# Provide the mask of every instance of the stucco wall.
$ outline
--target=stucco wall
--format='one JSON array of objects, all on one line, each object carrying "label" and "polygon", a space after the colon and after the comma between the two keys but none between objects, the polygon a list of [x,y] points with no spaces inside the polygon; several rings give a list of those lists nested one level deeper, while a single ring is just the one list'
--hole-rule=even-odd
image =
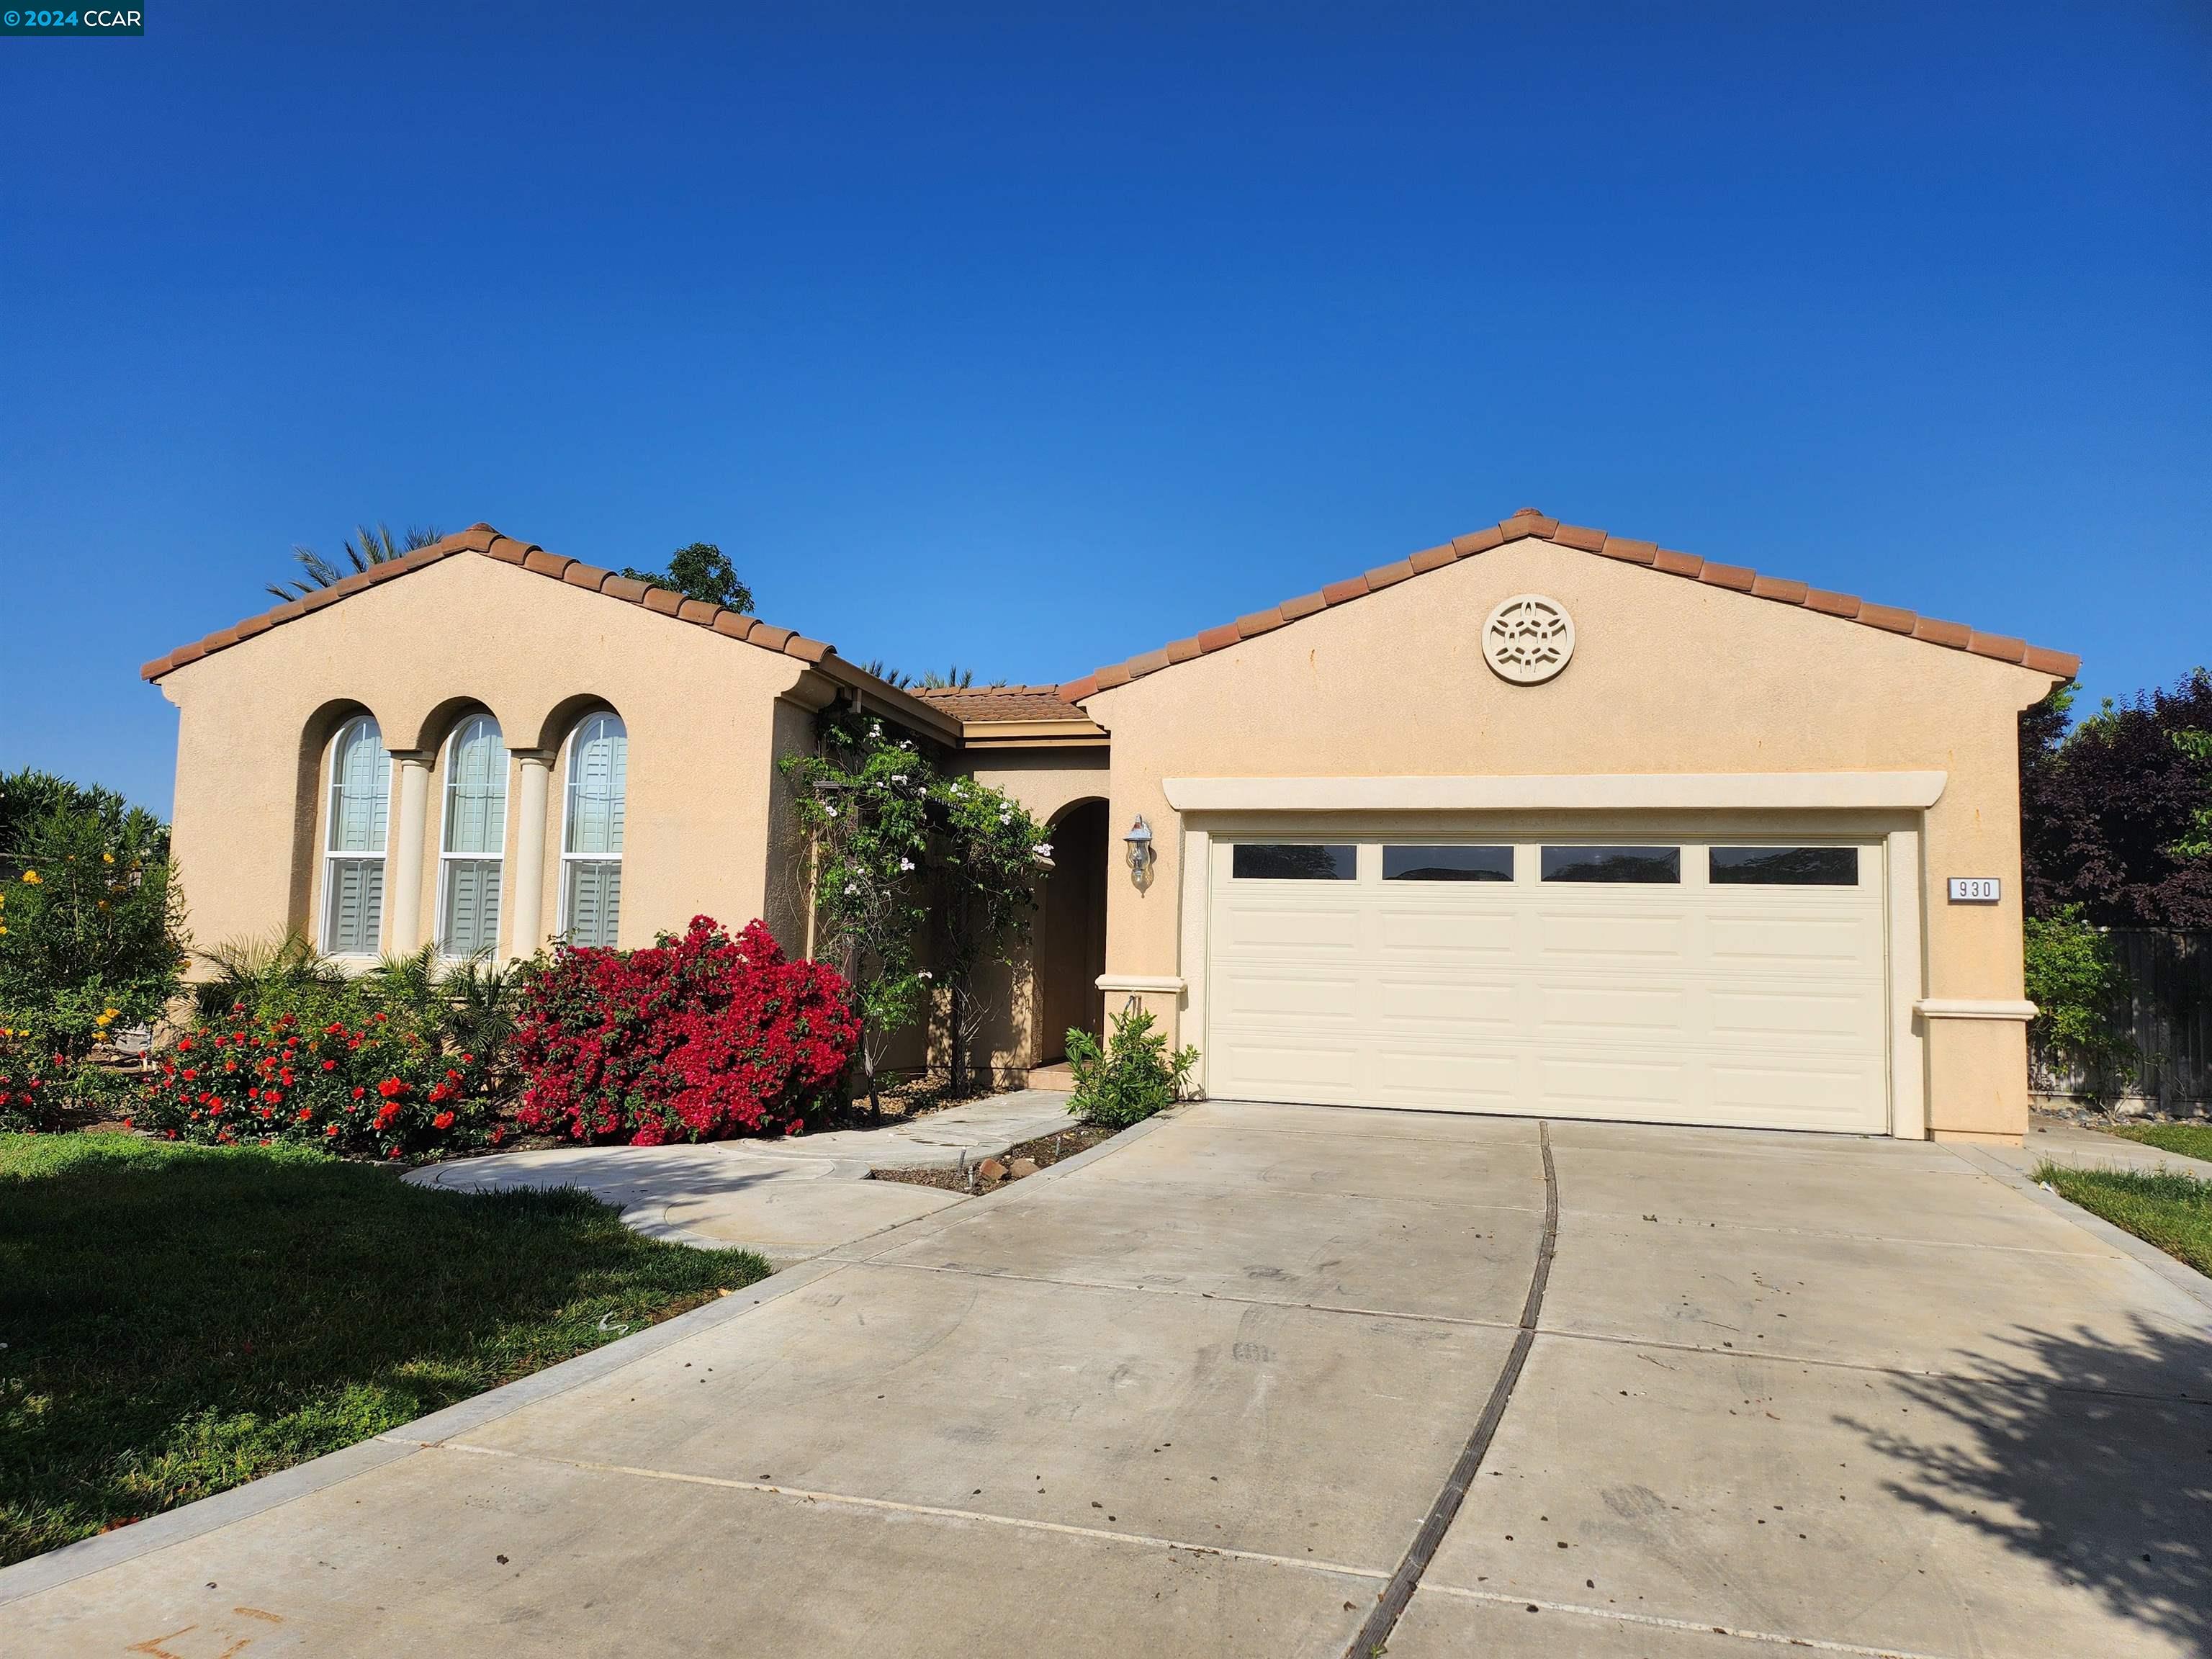
[{"label": "stucco wall", "polygon": [[[1925,813],[1922,866],[1924,963],[1903,962],[1925,996],[2017,1000],[2021,994],[2015,714],[2051,685],[2047,675],[1534,539],[1522,539],[1086,699],[1084,708],[1112,734],[1111,822],[1117,829],[1141,812],[1156,830],[1157,878],[1141,895],[1127,878],[1109,882],[1108,975],[1191,976],[1203,965],[1180,962],[1179,819],[1161,787],[1167,777],[1524,775],[1941,770],[1949,776],[1942,798]],[[1934,1126],[2019,1133],[2027,1112],[2025,1070],[1979,1022],[1936,1021],[1928,1030]],[[1534,688],[1505,684],[1484,664],[1479,633],[1492,606],[1524,591],[1563,601],[1577,630],[1573,659],[1557,678]],[[1945,902],[1945,877],[1996,874],[2006,883],[2000,905],[1965,907]],[[1179,1000],[1156,994],[1146,1001],[1172,1017]]]},{"label": "stucco wall", "polygon": [[[174,841],[194,937],[204,943],[316,927],[320,880],[320,784],[328,737],[350,712],[364,708],[378,720],[389,750],[436,752],[454,724],[480,706],[497,718],[510,750],[558,750],[576,720],[593,708],[611,707],[624,719],[630,743],[620,942],[633,946],[703,910],[734,927],[764,915],[789,949],[803,946],[801,911],[771,876],[791,859],[775,820],[776,746],[811,739],[804,712],[778,700],[795,694],[807,669],[796,660],[474,555],[448,559],[172,672],[161,684],[180,713]],[[419,945],[434,927],[442,775],[434,774],[425,819],[418,939],[399,939],[390,930],[398,858],[387,869],[386,949]],[[565,756],[552,769],[541,887],[544,930],[559,926],[558,868]],[[510,759],[503,936],[507,951],[530,948],[511,936],[521,793],[519,763]],[[392,814],[396,843],[401,789],[394,779]]]}]

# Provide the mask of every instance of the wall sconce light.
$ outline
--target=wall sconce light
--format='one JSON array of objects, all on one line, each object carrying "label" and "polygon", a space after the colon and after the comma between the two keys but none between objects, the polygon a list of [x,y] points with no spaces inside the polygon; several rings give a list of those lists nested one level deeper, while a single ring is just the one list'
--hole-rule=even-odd
[{"label": "wall sconce light", "polygon": [[1127,860],[1134,883],[1139,891],[1146,890],[1150,884],[1152,866],[1156,856],[1153,846],[1153,834],[1144,817],[1140,814],[1123,839],[1127,846]]}]

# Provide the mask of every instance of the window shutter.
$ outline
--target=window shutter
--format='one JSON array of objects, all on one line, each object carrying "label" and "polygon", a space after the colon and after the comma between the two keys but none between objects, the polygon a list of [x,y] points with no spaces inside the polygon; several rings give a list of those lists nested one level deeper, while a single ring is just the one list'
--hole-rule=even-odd
[{"label": "window shutter", "polygon": [[568,865],[568,935],[575,945],[611,949],[618,934],[621,866],[612,861],[571,860]]},{"label": "window shutter", "polygon": [[375,955],[380,939],[384,869],[381,859],[343,859],[331,860],[328,867],[330,935],[325,948],[333,954],[352,956]]},{"label": "window shutter", "polygon": [[442,950],[449,956],[464,957],[496,949],[501,873],[500,863],[492,860],[449,860],[447,872],[447,909],[441,930]]}]

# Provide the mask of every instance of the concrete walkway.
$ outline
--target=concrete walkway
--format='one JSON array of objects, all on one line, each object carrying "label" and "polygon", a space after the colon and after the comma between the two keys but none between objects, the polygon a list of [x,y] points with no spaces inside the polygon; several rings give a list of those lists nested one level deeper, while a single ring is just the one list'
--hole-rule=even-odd
[{"label": "concrete walkway", "polygon": [[991,1097],[883,1128],[837,1131],[776,1140],[744,1139],[653,1147],[558,1148],[501,1154],[428,1166],[404,1177],[410,1182],[454,1191],[575,1187],[620,1209],[625,1223],[652,1236],[713,1247],[745,1246],[783,1267],[964,1200],[961,1195],[933,1188],[866,1179],[871,1168],[953,1168],[1072,1125],[1066,1093],[1031,1090]]},{"label": "concrete walkway", "polygon": [[2045,1160],[2073,1168],[2149,1171],[2162,1168],[2185,1173],[2201,1179],[2212,1179],[2212,1162],[2170,1152],[2154,1146],[2060,1121],[2036,1119],[2022,1148],[1991,1148],[1992,1154],[2022,1171],[2032,1171]]},{"label": "concrete walkway", "polygon": [[[1805,1136],[1553,1123],[1524,1121],[1217,1103],[1188,1109],[997,1193],[830,1252],[734,1297],[337,1456],[0,1573],[0,1652],[264,1659],[274,1655],[918,1656],[1342,1655],[1401,1564],[1517,1352],[1526,1355],[1466,1498],[1388,1641],[1391,1659],[1470,1655],[1750,1659],[1795,1642],[1832,1655],[2170,1656],[2212,1650],[2212,1308],[2063,1212],[1942,1146]],[[1550,1196],[1557,1198],[1556,1255],[1534,1318],[1522,1327]]]}]

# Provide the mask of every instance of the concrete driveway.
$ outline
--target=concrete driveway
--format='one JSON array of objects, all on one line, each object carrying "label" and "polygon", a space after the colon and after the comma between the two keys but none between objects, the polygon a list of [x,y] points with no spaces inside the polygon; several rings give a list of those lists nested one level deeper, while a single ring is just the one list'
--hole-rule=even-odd
[{"label": "concrete driveway", "polygon": [[[2212,1648],[2212,1307],[1996,1166],[1928,1145],[1220,1103],[1194,1107],[1003,1191],[836,1250],[710,1308],[334,1458],[0,1573],[0,1652],[263,1659],[271,1655],[1340,1655],[1388,1595],[1456,1468],[1474,1474],[1388,1641],[1392,1659],[1468,1653],[1723,1659],[1794,1642],[1841,1654],[2170,1656]],[[1557,1250],[1525,1328],[1551,1202]]]}]

